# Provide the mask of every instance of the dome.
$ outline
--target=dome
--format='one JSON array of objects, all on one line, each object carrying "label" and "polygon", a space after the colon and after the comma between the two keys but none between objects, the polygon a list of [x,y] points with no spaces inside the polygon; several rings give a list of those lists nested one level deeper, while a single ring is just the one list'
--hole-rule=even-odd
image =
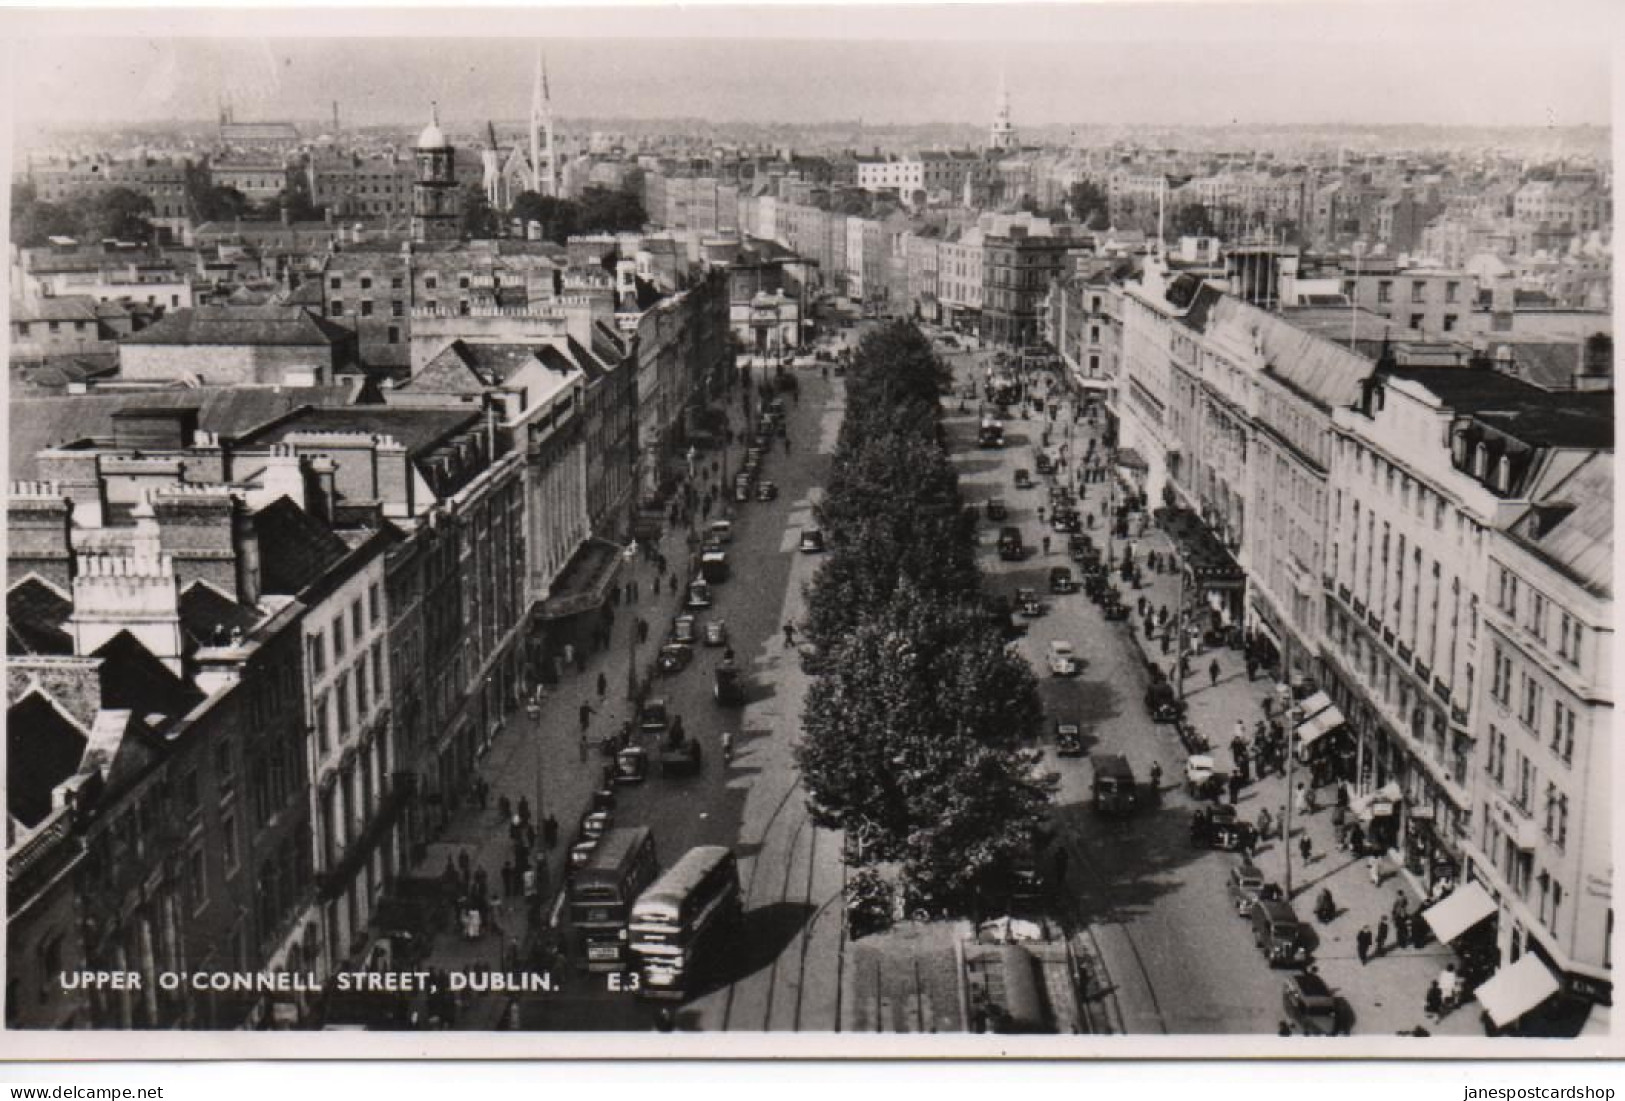
[{"label": "dome", "polygon": [[421,150],[447,148],[447,143],[445,137],[438,124],[438,115],[437,106],[432,106],[430,123],[420,134],[416,147]]}]

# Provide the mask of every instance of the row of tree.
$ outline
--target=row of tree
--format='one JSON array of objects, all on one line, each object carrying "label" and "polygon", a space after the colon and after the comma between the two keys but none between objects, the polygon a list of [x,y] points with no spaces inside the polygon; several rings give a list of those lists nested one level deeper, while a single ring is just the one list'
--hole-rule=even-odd
[{"label": "row of tree", "polygon": [[806,634],[817,675],[808,695],[798,758],[814,821],[847,832],[849,864],[895,868],[898,886],[914,906],[975,915],[1001,906],[1012,888],[1012,874],[1031,861],[1034,837],[1047,812],[1049,789],[1035,774],[1036,756],[1022,747],[1042,722],[1036,682],[1028,664],[1008,647],[998,621],[984,600],[975,553],[975,520],[964,507],[942,434],[939,400],[951,384],[951,375],[913,324],[897,321],[865,335],[847,375],[847,409],[824,498],[816,511],[831,551],[810,587]]},{"label": "row of tree", "polygon": [[[576,200],[541,195],[531,191],[521,192],[514,200],[507,217],[525,224],[540,223],[544,239],[564,245],[571,235],[640,231],[648,219],[641,200],[634,192],[600,187],[587,187]],[[483,189],[471,185],[463,191],[462,228],[464,236],[474,239],[486,239],[500,235],[503,218],[488,202]]]},{"label": "row of tree", "polygon": [[41,201],[33,184],[23,182],[13,185],[10,204],[11,234],[14,243],[23,247],[44,246],[52,236],[64,236],[86,241],[100,241],[108,238],[137,243],[150,242],[154,232],[150,218],[154,206],[147,196],[128,188],[115,187],[64,202]]}]

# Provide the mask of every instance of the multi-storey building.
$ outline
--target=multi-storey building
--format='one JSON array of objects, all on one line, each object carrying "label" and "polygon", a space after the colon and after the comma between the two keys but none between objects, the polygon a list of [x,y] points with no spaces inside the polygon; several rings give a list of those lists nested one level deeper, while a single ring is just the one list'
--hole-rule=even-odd
[{"label": "multi-storey building", "polygon": [[940,242],[938,250],[938,283],[943,323],[967,332],[979,332],[983,305],[983,230],[979,227],[970,227],[956,234],[950,234]]},{"label": "multi-storey building", "polygon": [[1038,339],[1050,283],[1064,271],[1068,253],[1081,247],[1081,239],[1074,236],[1070,225],[1051,225],[1047,219],[1025,217],[1017,219],[998,216],[984,221],[981,332],[984,338],[1005,346],[1025,347]]}]

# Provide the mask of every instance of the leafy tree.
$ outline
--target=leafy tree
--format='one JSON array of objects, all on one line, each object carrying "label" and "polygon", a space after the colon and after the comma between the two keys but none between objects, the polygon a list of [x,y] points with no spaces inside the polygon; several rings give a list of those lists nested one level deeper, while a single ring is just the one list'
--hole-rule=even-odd
[{"label": "leafy tree", "polygon": [[1172,221],[1172,234],[1174,238],[1185,236],[1213,236],[1218,232],[1206,206],[1198,203],[1182,205],[1175,211]]},{"label": "leafy tree", "polygon": [[632,231],[642,229],[647,220],[641,197],[630,191],[588,186],[583,192],[578,205],[578,222],[581,232],[590,233]]},{"label": "leafy tree", "polygon": [[279,216],[282,208],[286,208],[289,219],[294,222],[319,220],[324,216],[323,209],[314,204],[310,190],[308,178],[305,172],[295,169],[289,173],[288,180],[271,211]]},{"label": "leafy tree", "polygon": [[204,221],[229,221],[244,217],[251,213],[252,203],[238,190],[228,186],[209,186],[195,197],[197,216]]},{"label": "leafy tree", "polygon": [[148,217],[153,211],[153,204],[148,196],[128,188],[115,187],[96,195],[86,197],[71,204],[81,225],[83,235],[93,240],[112,238],[145,243],[152,239],[153,228]]},{"label": "leafy tree", "polygon": [[1088,180],[1080,180],[1069,189],[1068,200],[1074,218],[1083,225],[1094,226],[1104,225],[1109,215],[1109,205],[1107,193],[1096,184]]},{"label": "leafy tree", "polygon": [[534,221],[541,224],[543,235],[546,239],[562,244],[577,232],[579,208],[570,201],[551,196],[544,196],[534,191],[525,191],[516,196],[511,208],[511,216],[527,224]]},{"label": "leafy tree", "polygon": [[79,236],[83,232],[77,213],[71,207],[59,204],[37,201],[19,187],[12,192],[10,215],[11,236],[16,244],[23,247],[36,247],[45,245],[52,236]]}]

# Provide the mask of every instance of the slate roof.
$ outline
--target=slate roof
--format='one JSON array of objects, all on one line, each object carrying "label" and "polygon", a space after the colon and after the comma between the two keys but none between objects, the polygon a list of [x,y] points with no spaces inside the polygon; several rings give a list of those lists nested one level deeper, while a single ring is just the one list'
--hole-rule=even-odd
[{"label": "slate roof", "polygon": [[26,826],[35,826],[49,814],[52,804],[52,791],[58,784],[76,774],[89,739],[85,731],[41,692],[32,690],[23,696],[7,710],[7,787],[9,813]]},{"label": "slate roof", "polygon": [[125,338],[124,343],[150,345],[330,346],[348,339],[352,335],[346,328],[320,317],[305,307],[268,305],[264,306],[205,306],[173,311],[149,328]]},{"label": "slate roof", "polygon": [[12,321],[96,321],[98,317],[95,300],[87,295],[43,297],[31,302],[13,298],[10,303],[10,317]]},{"label": "slate roof", "polygon": [[393,437],[413,456],[421,455],[480,418],[478,411],[433,409],[368,404],[364,405],[310,407],[298,414],[239,437],[239,446],[260,447],[280,442],[289,435],[302,432],[350,432]]},{"label": "slate roof", "polygon": [[1607,392],[1546,391],[1526,381],[1493,370],[1446,367],[1397,367],[1388,373],[1391,378],[1415,381],[1437,397],[1443,405],[1461,415],[1474,415],[1494,425],[1497,429],[1534,447],[1612,449],[1614,394]]},{"label": "slate roof", "polygon": [[429,392],[478,393],[493,386],[502,385],[527,366],[538,361],[538,346],[528,344],[472,344],[457,339],[429,361],[403,388]]},{"label": "slate roof", "polygon": [[38,579],[30,576],[15,584],[6,594],[7,654],[46,654],[71,655],[73,651],[72,638],[64,627],[72,611],[72,602]]},{"label": "slate roof", "polygon": [[182,626],[191,642],[193,648],[217,645],[228,639],[233,627],[246,632],[261,618],[253,609],[247,608],[210,585],[198,582],[188,587],[179,597],[179,613]]},{"label": "slate roof", "polygon": [[347,544],[317,519],[309,515],[289,498],[283,497],[254,513],[253,521],[261,549],[261,590],[269,594],[295,596],[308,587],[348,553]]},{"label": "slate roof", "polygon": [[176,720],[203,699],[203,694],[176,675],[128,631],[121,631],[92,653],[103,659],[100,669],[101,707],[105,709],[125,709],[140,717],[157,713]]},{"label": "slate roof", "polygon": [[[1589,457],[1571,476],[1551,491],[1511,528],[1514,538],[1563,570],[1595,595],[1612,598],[1614,474],[1612,453],[1600,452]],[[1567,509],[1565,516],[1541,530],[1541,511],[1554,508]]]},{"label": "slate roof", "polygon": [[359,393],[348,385],[304,388],[272,387],[207,387],[45,397],[12,396],[7,436],[9,468],[13,479],[38,479],[37,452],[87,438],[106,438],[112,436],[113,415],[121,409],[201,406],[198,425],[202,430],[239,436],[304,405],[343,406],[355,401]]}]

